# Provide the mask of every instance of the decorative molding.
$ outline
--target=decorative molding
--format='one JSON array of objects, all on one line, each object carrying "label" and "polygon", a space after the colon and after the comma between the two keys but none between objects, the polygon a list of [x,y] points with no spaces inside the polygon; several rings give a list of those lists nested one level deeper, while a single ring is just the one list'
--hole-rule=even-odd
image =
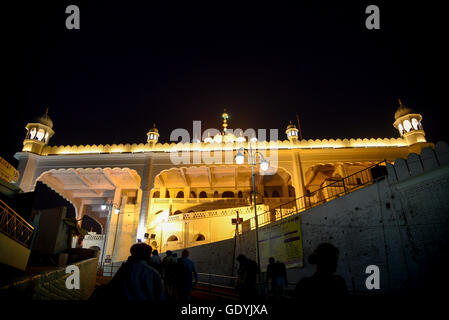
[{"label": "decorative molding", "polygon": [[[88,145],[45,146],[42,155],[86,154],[96,154],[107,153],[111,154],[130,153],[161,152],[197,151],[232,150],[236,150],[242,147],[248,147],[248,143],[193,143],[187,142],[185,143],[158,143],[153,146],[147,143],[134,144]],[[358,138],[356,139],[352,138],[350,139],[315,139],[303,140],[293,143],[287,140],[279,141],[267,141],[257,142],[253,144],[254,148],[267,150],[274,149],[292,149],[315,148],[348,148],[371,147],[396,147],[409,146],[404,138]]]}]

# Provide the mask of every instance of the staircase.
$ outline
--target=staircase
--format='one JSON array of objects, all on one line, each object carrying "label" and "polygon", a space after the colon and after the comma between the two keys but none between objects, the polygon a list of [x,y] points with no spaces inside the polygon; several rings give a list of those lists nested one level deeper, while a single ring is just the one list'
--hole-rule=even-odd
[{"label": "staircase", "polygon": [[[287,202],[260,214],[257,217],[259,227],[280,220],[284,218],[330,201],[352,192],[370,185],[379,180],[384,179],[387,174],[386,161],[382,161],[372,166],[345,177],[339,179],[327,180],[323,183],[321,188],[309,193],[294,200]],[[243,222],[244,226],[248,226],[247,229],[255,229],[254,217]]]},{"label": "staircase", "polygon": [[0,199],[0,263],[21,270],[25,270],[29,258],[31,242],[34,230],[33,226],[32,226],[4,202]]}]

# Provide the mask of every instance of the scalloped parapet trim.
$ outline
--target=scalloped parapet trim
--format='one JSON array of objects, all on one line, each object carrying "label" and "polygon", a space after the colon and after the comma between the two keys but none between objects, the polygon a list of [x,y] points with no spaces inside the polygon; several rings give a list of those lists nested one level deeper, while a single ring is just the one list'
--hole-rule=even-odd
[{"label": "scalloped parapet trim", "polygon": [[[106,153],[108,154],[154,152],[200,151],[227,150],[234,150],[243,147],[247,147],[249,143],[193,143],[188,142],[184,143],[158,143],[153,146],[149,144],[123,144],[89,145],[46,146],[41,155],[85,154],[99,154]],[[297,149],[320,148],[351,148],[374,147],[399,147],[408,146],[404,138],[372,138],[356,139],[352,138],[350,139],[315,139],[303,140],[293,143],[287,140],[281,141],[265,141],[253,143],[252,146],[258,149]]]}]

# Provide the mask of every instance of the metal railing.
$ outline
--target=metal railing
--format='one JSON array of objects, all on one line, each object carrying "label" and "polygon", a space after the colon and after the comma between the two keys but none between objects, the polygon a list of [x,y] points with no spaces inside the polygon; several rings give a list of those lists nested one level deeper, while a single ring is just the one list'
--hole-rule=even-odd
[{"label": "metal railing", "polygon": [[5,203],[0,199],[0,232],[1,232],[28,248],[30,247],[33,233],[35,228],[24,219]]},{"label": "metal railing", "polygon": [[[238,277],[232,276],[221,275],[209,273],[198,273],[198,283],[201,284],[208,285],[209,287],[209,291],[212,291],[212,287],[216,287],[230,289],[235,289],[235,282],[237,278]],[[201,281],[200,282],[201,278],[205,279]]]},{"label": "metal railing", "polygon": [[218,296],[233,300],[238,300],[238,293],[235,288],[237,277],[233,276],[230,276],[214,274],[210,273],[198,273],[198,282],[199,286],[195,286],[194,289]]},{"label": "metal railing", "polygon": [[[378,169],[386,166],[386,161],[382,161],[372,166],[342,178],[333,178],[333,180],[325,180],[320,188],[296,199],[285,203],[257,215],[259,227],[284,218],[294,214],[300,212],[332,200],[373,183],[380,178],[383,178],[386,174],[386,170],[384,170],[384,175],[380,174],[379,178],[373,178],[372,172]],[[245,221],[249,221],[250,229],[255,229],[254,217],[250,218]]]},{"label": "metal railing", "polygon": [[103,269],[99,270],[99,274],[105,277],[113,277],[119,269],[123,263],[125,261],[122,261],[118,262],[105,264],[103,265]]}]

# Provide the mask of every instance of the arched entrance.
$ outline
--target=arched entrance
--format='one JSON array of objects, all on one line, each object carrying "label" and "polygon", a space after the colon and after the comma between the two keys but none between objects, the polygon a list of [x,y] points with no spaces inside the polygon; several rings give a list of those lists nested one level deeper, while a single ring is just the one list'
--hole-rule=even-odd
[{"label": "arched entrance", "polygon": [[92,227],[98,234],[107,232],[105,241],[106,245],[105,256],[111,256],[113,261],[119,261],[125,259],[129,254],[129,248],[135,241],[137,231],[135,222],[140,213],[140,207],[137,203],[141,193],[141,178],[135,170],[127,168],[69,168],[65,169],[52,169],[41,174],[36,181],[45,184],[68,201],[74,205],[76,218],[82,226],[89,231]]}]

